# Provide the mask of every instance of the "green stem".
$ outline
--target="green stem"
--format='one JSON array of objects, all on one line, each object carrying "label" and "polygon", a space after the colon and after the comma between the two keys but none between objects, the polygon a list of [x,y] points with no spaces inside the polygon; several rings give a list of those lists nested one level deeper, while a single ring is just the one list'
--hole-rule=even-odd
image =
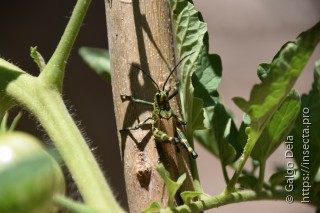
[{"label": "green stem", "polygon": [[[238,179],[242,172],[243,168],[251,153],[257,141],[261,134],[261,131],[257,132],[251,132],[250,138],[248,138],[248,141],[245,146],[244,149],[243,153],[239,161],[238,167],[237,167],[233,176],[227,186],[225,190],[225,193],[228,194],[232,193],[238,180]],[[247,130],[250,131],[250,129]],[[247,134],[249,134],[248,132]]]},{"label": "green stem", "polygon": [[53,201],[57,207],[58,206],[60,210],[66,210],[71,213],[98,213],[95,210],[81,203],[76,202],[66,197],[60,195],[56,195],[53,197]]},{"label": "green stem", "polygon": [[[201,187],[200,177],[198,171],[197,163],[196,160],[192,159],[191,158],[190,166],[191,172],[193,179],[193,186],[195,191],[203,192],[202,185]],[[189,130],[191,129],[187,129],[187,133],[186,135],[187,139],[192,147],[194,148],[194,146],[193,137],[190,137],[188,133],[193,131]],[[203,198],[204,195],[200,195],[200,198]]]},{"label": "green stem", "polygon": [[193,184],[195,191],[203,192],[202,185],[201,187],[200,179],[197,166],[196,160],[193,160],[192,158],[191,163],[191,171],[193,178]]},{"label": "green stem", "polygon": [[229,183],[230,180],[228,174],[226,166],[223,165],[222,161],[220,161],[221,163],[223,174],[224,178],[226,183]]},{"label": "green stem", "polygon": [[[69,113],[61,97],[60,90],[61,92],[65,65],[70,53],[73,44],[78,33],[83,19],[89,6],[90,0],[78,0],[69,22],[58,46],[48,64],[38,78],[30,76],[15,66],[3,60],[0,60],[0,89],[1,93],[2,100],[8,100],[8,103],[0,103],[8,107],[11,100],[27,109],[37,118],[46,130],[69,169],[86,203],[91,207],[100,212],[123,212],[116,201],[97,163],[86,142]],[[3,112],[3,106],[0,111]]]},{"label": "green stem", "polygon": [[257,191],[258,193],[261,192],[262,189],[264,185],[265,168],[266,164],[266,159],[265,161],[264,159],[260,161],[259,174],[259,176],[257,186]]},{"label": "green stem", "polygon": [[[258,193],[252,190],[248,190],[244,191],[234,192],[230,194],[223,193],[219,195],[203,199],[199,201],[194,202],[188,205],[184,205],[180,206],[173,210],[168,209],[168,208],[161,212],[165,213],[174,212],[192,213],[199,212],[233,203],[237,203],[249,201],[262,200],[282,200],[285,202],[286,197],[288,192],[282,191],[273,192],[269,191],[264,191],[258,194]],[[294,197],[296,201],[297,200],[299,199],[299,195],[296,194]]]},{"label": "green stem", "polygon": [[88,8],[92,0],[78,0],[76,5],[62,37],[56,49],[43,71],[40,73],[39,78],[49,86],[53,87],[61,91],[63,82],[65,67],[71,51],[85,16]]},{"label": "green stem", "polygon": [[89,206],[102,212],[123,212],[116,201],[97,163],[86,142],[69,113],[58,91],[43,83],[41,80],[26,74],[22,74],[6,86],[6,94],[31,112],[40,122],[46,130],[69,169],[85,201]]}]

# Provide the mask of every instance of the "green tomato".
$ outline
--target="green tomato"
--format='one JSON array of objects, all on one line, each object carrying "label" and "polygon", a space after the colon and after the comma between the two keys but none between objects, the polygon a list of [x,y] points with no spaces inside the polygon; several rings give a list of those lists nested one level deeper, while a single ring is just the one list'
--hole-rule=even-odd
[{"label": "green tomato", "polygon": [[65,190],[65,183],[63,174],[57,162],[43,148],[40,141],[28,134],[20,132],[8,132],[0,135],[0,213],[53,213],[59,211],[53,204],[52,199],[54,194],[64,194]]}]

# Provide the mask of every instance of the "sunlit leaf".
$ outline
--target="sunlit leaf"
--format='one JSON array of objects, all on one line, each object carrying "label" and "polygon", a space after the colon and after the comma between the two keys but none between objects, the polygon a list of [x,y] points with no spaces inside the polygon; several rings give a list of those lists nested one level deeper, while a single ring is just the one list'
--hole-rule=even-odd
[{"label": "sunlit leaf", "polygon": [[[221,143],[216,138],[215,126],[220,125],[214,120],[215,108],[216,104],[219,103],[219,96],[217,89],[221,79],[222,65],[219,55],[208,53],[209,48],[207,26],[203,21],[201,15],[190,1],[174,0],[170,0],[171,11],[174,23],[174,27],[179,58],[181,58],[192,52],[193,54],[189,56],[186,60],[182,62],[180,66],[181,74],[181,80],[180,97],[182,108],[182,112],[184,117],[188,123],[197,124],[187,127],[187,136],[191,137],[194,133],[199,142],[212,153],[218,156],[221,151]],[[225,126],[221,126],[219,134],[223,134]],[[233,148],[229,143],[222,146]],[[232,117],[227,115],[226,120]],[[236,130],[232,128],[232,133]]]},{"label": "sunlit leaf", "polygon": [[318,171],[320,164],[320,136],[319,132],[320,120],[320,60],[318,60],[315,67],[314,74],[314,80],[311,91],[307,94],[302,95],[301,102],[301,109],[297,119],[295,123],[295,126],[291,133],[293,137],[294,143],[294,158],[297,163],[302,174],[307,174],[310,179],[311,185]]},{"label": "sunlit leaf", "polygon": [[255,146],[251,154],[254,159],[261,161],[265,161],[280,145],[284,140],[291,130],[294,124],[296,118],[299,112],[300,106],[300,97],[298,93],[294,90],[293,90],[273,115],[267,124]]},{"label": "sunlit leaf", "polygon": [[234,102],[246,113],[248,114],[251,120],[251,124],[246,128],[245,132],[247,133],[248,137],[247,143],[244,149],[244,153],[247,158],[250,154],[257,141],[261,135],[269,120],[278,109],[289,93],[292,89],[296,81],[314,50],[320,39],[320,23],[319,23],[307,31],[301,34],[298,37],[295,42],[289,42],[283,46],[271,63],[269,72],[266,78],[259,84],[255,85],[251,91],[250,99],[247,101],[242,98],[234,98]]}]

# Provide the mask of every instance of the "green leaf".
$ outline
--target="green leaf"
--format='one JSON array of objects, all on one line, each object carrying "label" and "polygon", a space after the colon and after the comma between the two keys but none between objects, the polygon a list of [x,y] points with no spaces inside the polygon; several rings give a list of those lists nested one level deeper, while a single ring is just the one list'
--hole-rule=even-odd
[{"label": "green leaf", "polygon": [[171,208],[175,207],[174,206],[174,199],[176,194],[178,190],[181,186],[186,178],[186,174],[181,175],[176,182],[170,179],[170,175],[168,171],[164,168],[163,164],[159,163],[156,169],[164,181],[169,193],[168,207]]},{"label": "green leaf", "polygon": [[109,83],[111,82],[111,81],[110,58],[108,50],[98,48],[82,47],[79,50],[79,54],[87,65],[105,80]]},{"label": "green leaf", "polygon": [[264,161],[275,151],[290,132],[293,126],[300,109],[300,96],[294,89],[287,97],[278,109],[273,115],[267,124],[258,140],[253,150],[252,151],[251,156],[256,160],[260,161]]},{"label": "green leaf", "polygon": [[159,203],[155,201],[156,202],[153,202],[146,208],[141,212],[145,213],[158,212],[159,212],[161,208],[160,204]]},{"label": "green leaf", "polygon": [[270,69],[271,65],[267,63],[262,63],[258,66],[257,73],[257,74],[260,80],[262,81],[266,79],[268,74],[270,71]]},{"label": "green leaf", "polygon": [[320,23],[319,23],[309,30],[303,33],[297,38],[295,42],[289,42],[284,46],[271,63],[270,71],[267,78],[261,83],[254,86],[251,92],[249,102],[241,98],[234,98],[234,102],[245,112],[249,115],[252,121],[251,125],[255,130],[259,130],[265,126],[266,120],[268,120],[279,106],[286,96],[291,90],[294,84],[299,76],[320,39]]},{"label": "green leaf", "polygon": [[[204,116],[195,116],[194,109],[199,109],[202,107],[207,107],[213,105],[218,95],[216,91],[218,85],[220,81],[221,71],[221,61],[218,55],[208,55],[208,37],[206,24],[202,21],[201,16],[192,4],[188,1],[174,0],[170,0],[171,11],[174,24],[174,29],[176,37],[176,41],[179,57],[182,58],[192,52],[194,53],[180,64],[181,76],[181,82],[180,96],[182,108],[182,112],[186,121],[189,123],[203,123]],[[187,132],[189,138],[192,136],[194,129],[188,125]],[[196,97],[202,99],[203,103],[202,103],[195,99]],[[203,114],[203,109],[198,112]],[[217,71],[213,69],[217,67]]]},{"label": "green leaf", "polygon": [[[228,155],[228,159],[223,158],[224,165],[230,163],[232,158],[236,159],[235,142],[234,137],[225,136],[224,140],[222,136],[225,132],[225,128],[229,119],[231,116],[220,103],[224,111],[223,118],[218,115],[220,109],[214,109],[219,101],[219,96],[217,89],[221,79],[222,67],[220,56],[215,54],[208,54],[209,42],[206,22],[204,23],[200,13],[198,12],[190,1],[174,0],[170,0],[170,4],[176,37],[177,48],[179,57],[181,58],[192,52],[194,53],[181,63],[180,67],[181,73],[181,83],[180,98],[182,106],[182,112],[185,118],[188,123],[199,124],[186,127],[189,141],[193,133],[200,143],[212,153],[217,156],[221,153]],[[237,136],[237,131],[232,120],[227,134]],[[219,123],[221,119],[225,120],[223,124]],[[218,139],[216,134],[220,134]],[[202,117],[197,115],[203,114]]]},{"label": "green leaf", "polygon": [[[241,98],[234,98],[234,102],[245,112],[250,116],[251,122],[250,126],[246,128],[245,132],[247,133],[248,137],[247,143],[244,149],[244,157],[240,165],[243,167],[245,162],[263,131],[269,120],[277,110],[288,94],[292,89],[292,88],[307,62],[320,39],[320,21],[319,23],[307,31],[301,34],[298,37],[295,42],[290,42],[283,46],[271,63],[270,70],[266,78],[261,83],[254,86],[251,92],[249,102]],[[236,173],[239,174],[240,168]]]},{"label": "green leaf", "polygon": [[216,156],[219,156],[219,144],[215,134],[214,128],[212,126],[215,113],[215,107],[207,107],[207,109],[204,113],[205,120],[204,121],[204,125],[209,128],[207,128],[203,130],[196,130],[194,133],[195,136],[198,141],[209,151]]},{"label": "green leaf", "polygon": [[40,71],[40,72],[45,68],[46,64],[44,59],[41,54],[37,51],[37,47],[31,47],[30,50],[30,55],[31,57],[37,65]]},{"label": "green leaf", "polygon": [[204,107],[212,106],[218,101],[219,97],[217,90],[217,88],[221,80],[222,64],[221,60],[219,55],[213,54],[208,54],[208,48],[209,48],[207,35],[206,33],[204,44],[205,44],[201,50],[201,60],[198,65],[197,68],[192,76],[192,84],[194,87],[194,96],[200,98],[204,101]]},{"label": "green leaf", "polygon": [[[236,145],[237,131],[235,125],[231,119],[229,119],[226,125],[226,126],[222,140],[220,144],[220,157],[223,166],[226,166],[231,163],[235,161],[237,154],[237,150],[233,147]],[[231,145],[234,144],[234,146]]]},{"label": "green leaf", "polygon": [[[276,186],[285,186],[286,182],[286,181],[288,178],[288,176],[292,176],[295,181],[299,176],[299,171],[296,169],[292,170],[281,170],[273,174],[269,179],[269,183],[270,183],[272,188],[275,189]],[[297,188],[296,185],[295,188]]]},{"label": "green leaf", "polygon": [[185,191],[180,194],[183,200],[184,204],[190,204],[192,200],[193,199],[201,195],[202,194],[203,194],[202,192],[194,191]]},{"label": "green leaf", "polygon": [[237,139],[238,144],[243,148],[246,145],[248,136],[247,135],[245,131],[248,126],[249,128],[249,126],[251,122],[251,120],[248,114],[244,113],[243,118],[243,120],[240,127],[239,132]]},{"label": "green leaf", "polygon": [[316,63],[314,73],[314,80],[311,91],[307,94],[304,94],[301,99],[301,109],[297,119],[295,123],[295,126],[291,133],[293,137],[294,145],[294,158],[297,163],[302,174],[308,173],[310,180],[311,185],[318,171],[320,164],[320,137],[319,133],[320,119],[320,59]]},{"label": "green leaf", "polygon": [[194,102],[194,106],[192,112],[192,117],[193,119],[191,125],[192,129],[195,130],[205,129],[204,123],[203,122],[204,118],[203,109],[202,111],[203,106],[203,102],[202,100],[198,98],[194,98],[193,100]]},{"label": "green leaf", "polygon": [[255,176],[251,175],[247,175],[239,177],[238,182],[239,183],[241,188],[248,189],[254,189],[257,184],[258,180]]},{"label": "green leaf", "polygon": [[286,180],[287,171],[281,171],[274,173],[269,179],[269,183],[270,183],[273,189],[277,186],[279,185],[283,185],[283,184]]}]

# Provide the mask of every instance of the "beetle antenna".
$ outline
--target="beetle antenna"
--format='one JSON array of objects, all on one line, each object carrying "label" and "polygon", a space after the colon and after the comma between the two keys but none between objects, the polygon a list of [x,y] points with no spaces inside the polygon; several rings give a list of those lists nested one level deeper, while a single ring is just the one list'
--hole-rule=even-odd
[{"label": "beetle antenna", "polygon": [[158,91],[160,91],[160,89],[157,83],[153,80],[151,76],[144,71],[144,70],[139,67],[132,64],[131,65],[131,66],[137,69],[142,71],[144,75],[148,77],[150,80],[151,78],[151,80],[155,85],[156,86]]},{"label": "beetle antenna", "polygon": [[165,86],[168,81],[170,77],[180,64],[181,62],[189,56],[195,53],[196,52],[193,52],[183,57],[178,63],[172,70],[166,80],[163,86],[162,90],[166,89],[165,88]]}]

